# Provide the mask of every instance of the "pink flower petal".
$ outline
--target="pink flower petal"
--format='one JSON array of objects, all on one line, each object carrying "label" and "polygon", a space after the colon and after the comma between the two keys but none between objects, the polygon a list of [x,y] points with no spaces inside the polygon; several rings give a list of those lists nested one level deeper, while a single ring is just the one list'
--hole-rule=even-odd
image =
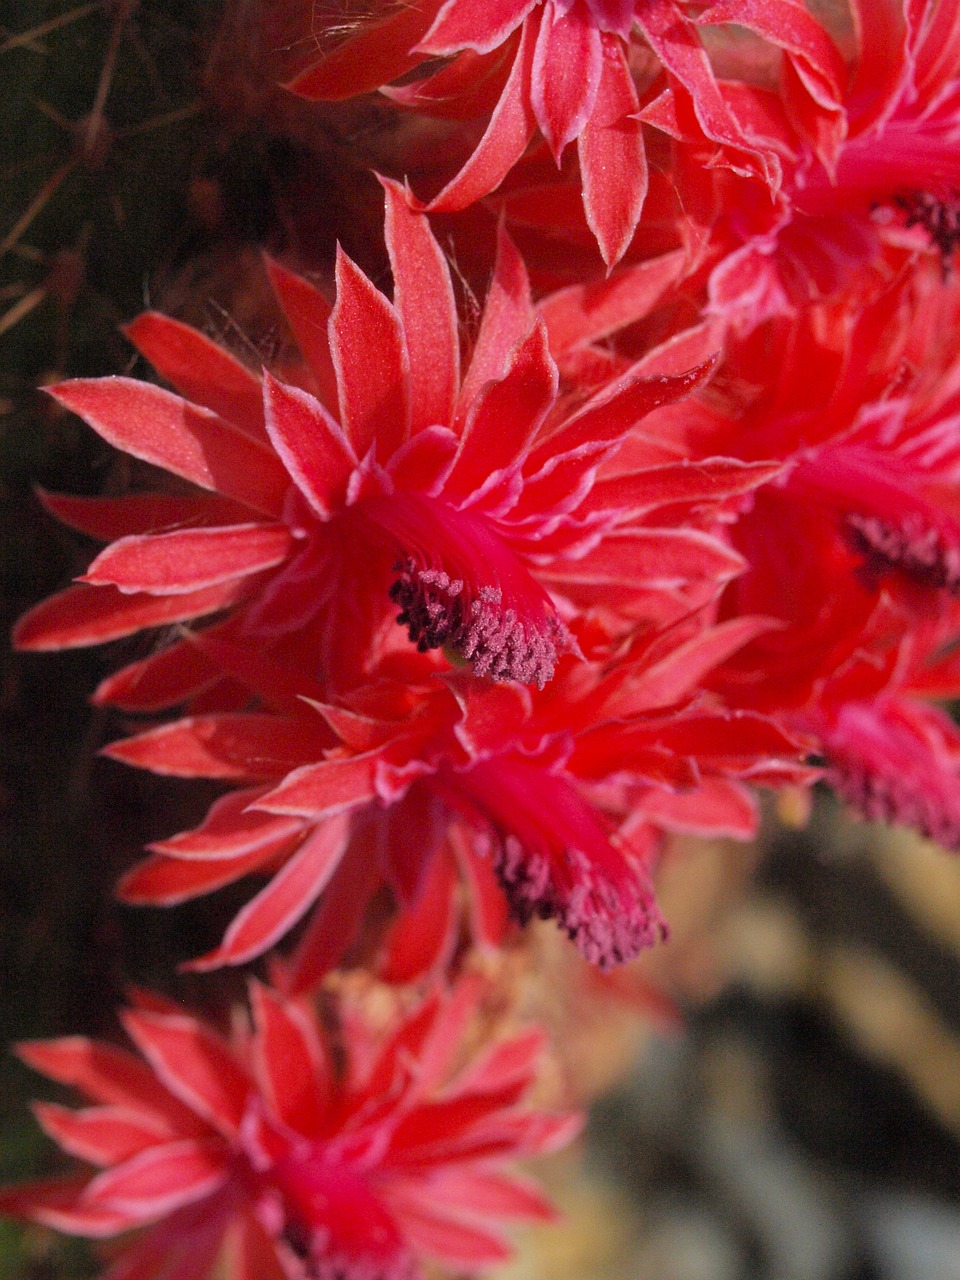
[{"label": "pink flower petal", "polygon": [[468,47],[480,53],[489,52],[503,42],[541,0],[447,0],[439,12],[434,23],[421,42],[419,49],[431,55],[449,55]]},{"label": "pink flower petal", "polygon": [[116,889],[118,899],[131,905],[174,906],[215,891],[262,867],[276,856],[273,849],[266,846],[258,850],[231,858],[189,861],[158,855],[152,856],[137,864],[121,878]]},{"label": "pink flower petal", "polygon": [[279,516],[290,480],[272,451],[211,411],[192,404],[171,392],[123,376],[98,379],[66,381],[49,390],[56,400],[81,417],[108,442],[142,460],[158,466],[205,488],[235,499],[270,516]]},{"label": "pink flower petal", "polygon": [[298,347],[315,378],[319,395],[327,408],[337,404],[336,378],[330,348],[328,326],[332,306],[314,285],[266,255],[265,264],[269,281],[293,333]]},{"label": "pink flower petal", "polygon": [[152,533],[184,526],[216,525],[249,521],[249,509],[244,505],[210,494],[184,496],[156,493],[139,493],[117,498],[72,496],[37,490],[38,496],[45,509],[68,525],[98,540],[109,541],[128,535]]},{"label": "pink flower petal", "polygon": [[470,1217],[434,1203],[410,1186],[389,1188],[385,1198],[401,1226],[405,1237],[415,1249],[454,1267],[479,1265],[488,1266],[508,1259],[513,1251],[503,1236],[491,1229],[483,1228],[471,1222]]},{"label": "pink flower petal", "polygon": [[50,1103],[36,1103],[33,1109],[39,1123],[46,1133],[66,1151],[80,1159],[102,1166],[111,1165],[127,1159],[148,1147],[176,1136],[169,1125],[145,1120],[142,1115],[122,1107],[106,1106],[75,1111]]},{"label": "pink flower petal", "polygon": [[250,808],[264,793],[263,789],[245,789],[227,794],[214,802],[198,828],[149,845],[152,851],[185,860],[217,860],[239,858],[266,848],[273,854],[281,852],[292,842],[296,842],[304,833],[304,823],[298,819],[272,816]]},{"label": "pink flower petal", "polygon": [[344,431],[318,400],[305,391],[281,383],[265,372],[264,383],[267,429],[274,446],[298,488],[321,519],[328,519],[343,503],[349,476],[357,464],[357,457]]},{"label": "pink flower petal", "polygon": [[423,61],[423,55],[413,51],[432,23],[442,0],[422,0],[417,5],[402,5],[380,21],[362,25],[356,33],[288,84],[286,88],[305,98],[335,101],[372,91],[404,74]]},{"label": "pink flower petal", "polygon": [[525,265],[513,242],[501,225],[498,232],[497,249],[493,278],[485,302],[479,331],[465,376],[457,406],[457,419],[461,425],[486,382],[503,378],[509,357],[515,346],[530,334],[535,318],[530,295],[530,285]]},{"label": "pink flower petal", "polygon": [[680,793],[663,791],[650,792],[640,803],[639,811],[644,818],[670,831],[698,835],[708,839],[730,838],[747,841],[756,835],[759,819],[757,802],[751,791],[741,784],[727,779],[707,777],[694,791]]},{"label": "pink flower petal", "polygon": [[458,173],[426,207],[427,211],[454,212],[464,209],[497,188],[503,179],[524,153],[536,127],[536,120],[529,99],[529,88],[536,34],[528,21],[525,26],[514,64],[496,108],[492,114],[486,131],[470,157]]},{"label": "pink flower petal", "polygon": [[204,1025],[185,1015],[162,1014],[139,1010],[127,1010],[122,1018],[125,1029],[156,1074],[169,1090],[199,1116],[229,1137],[235,1137],[242,1120],[251,1086],[250,1079],[229,1047]]},{"label": "pink flower petal", "polygon": [[217,681],[221,673],[205,652],[188,637],[175,642],[144,659],[127,665],[100,683],[91,698],[94,705],[111,705],[127,711],[152,712],[166,709],[181,702]]},{"label": "pink flower petal", "polygon": [[390,179],[380,178],[386,197],[385,234],[394,281],[394,304],[399,315],[409,359],[411,430],[414,434],[427,427],[450,425],[459,382],[459,350],[458,321],[449,268],[424,216],[411,211],[404,189]]},{"label": "pink flower petal", "polygon": [[636,20],[649,44],[667,71],[689,93],[696,117],[707,138],[732,149],[733,158],[741,170],[758,174],[771,186],[777,185],[780,177],[779,161],[773,153],[759,150],[744,133],[724,100],[707,56],[694,26],[674,0],[646,0],[636,11]]},{"label": "pink flower petal", "polygon": [[281,777],[321,745],[319,740],[311,743],[309,731],[302,722],[268,714],[234,713],[188,717],[115,743],[103,750],[109,758],[167,776],[249,780]]},{"label": "pink flower petal", "polygon": [[540,304],[540,311],[548,330],[551,350],[555,357],[571,348],[599,341],[625,326],[647,315],[669,287],[677,281],[686,264],[686,254],[677,250],[637,264],[622,268],[604,280],[572,285],[548,295]]},{"label": "pink flower petal", "polygon": [[143,592],[159,595],[184,595],[258,573],[282,563],[291,552],[293,540],[286,526],[274,524],[246,524],[121,538],[98,555],[81,580],[96,585],[114,585],[124,594]]},{"label": "pink flower petal", "polygon": [[346,815],[338,815],[323,822],[272,879],[269,884],[240,911],[226,932],[221,946],[189,964],[190,969],[204,971],[224,965],[244,963],[261,954],[288,932],[315,902],[334,873],[347,846],[349,837],[349,823]]},{"label": "pink flower petal", "polygon": [[0,1188],[0,1214],[29,1220],[63,1233],[95,1239],[108,1238],[130,1229],[135,1223],[128,1214],[84,1205],[81,1200],[87,1179],[73,1178],[41,1180]]},{"label": "pink flower petal", "polygon": [[465,424],[459,452],[445,486],[445,492],[467,496],[480,488],[494,473],[521,465],[535,436],[557,396],[558,376],[556,367],[549,353],[545,326],[538,320],[531,334],[514,350],[502,379],[487,385],[477,398]]},{"label": "pink flower petal", "polygon": [[13,641],[18,648],[31,651],[46,651],[100,644],[146,629],[199,618],[232,604],[248,587],[242,579],[235,579],[194,593],[163,597],[144,594],[125,594],[111,586],[92,587],[83,584],[71,587],[41,602],[20,618],[13,631]]},{"label": "pink flower petal", "polygon": [[746,494],[770,480],[783,470],[783,464],[775,462],[741,462],[735,459],[718,458],[699,461],[682,460],[678,463],[649,468],[601,479],[594,484],[590,494],[589,509],[619,509],[623,515],[637,515],[676,503],[693,504],[700,510]]},{"label": "pink flower petal", "polygon": [[595,549],[579,559],[551,565],[542,569],[542,576],[555,583],[605,583],[635,586],[669,583],[678,580],[703,578],[716,580],[718,586],[744,571],[745,563],[741,556],[715,537],[696,530],[667,528],[630,530],[607,537]]},{"label": "pink flower petal", "polygon": [[204,406],[254,437],[264,440],[262,395],[259,378],[224,349],[190,326],[152,310],[141,314],[122,331],[161,376],[189,401]]},{"label": "pink flower petal", "polygon": [[522,1219],[527,1220],[556,1221],[558,1214],[537,1184],[516,1174],[507,1175],[468,1169],[451,1168],[438,1170],[430,1182],[429,1195],[431,1202],[454,1211],[466,1211],[494,1219]]},{"label": "pink flower petal", "polygon": [[439,972],[451,957],[457,934],[458,914],[456,898],[456,877],[452,861],[448,856],[439,855],[432,858],[426,881],[418,900],[397,917],[386,936],[378,969],[380,975],[386,982],[399,983],[411,982],[431,972]]},{"label": "pink flower petal", "polygon": [[384,755],[381,748],[354,756],[329,758],[294,771],[257,803],[256,808],[267,813],[290,815],[318,820],[368,803],[376,797],[376,767]]},{"label": "pink flower petal", "polygon": [[121,1107],[143,1118],[147,1124],[169,1125],[180,1134],[190,1134],[204,1131],[195,1114],[165,1088],[146,1064],[128,1051],[83,1037],[75,1036],[49,1041],[28,1041],[17,1045],[18,1056],[32,1068],[63,1084],[72,1086],[94,1101]]},{"label": "pink flower petal", "polygon": [[383,872],[374,848],[358,849],[351,847],[346,852],[326,891],[297,946],[286,978],[285,989],[291,996],[310,992],[340,960],[356,936],[372,896],[383,883]]},{"label": "pink flower petal", "polygon": [[603,41],[603,72],[593,112],[579,136],[578,149],[583,186],[584,212],[607,267],[615,266],[630,245],[645,202],[648,188],[648,169],[641,123],[634,117],[639,105],[623,48],[618,40],[606,35]]},{"label": "pink flower petal", "polygon": [[226,1181],[229,1172],[224,1144],[217,1139],[183,1141],[155,1147],[139,1154],[122,1164],[95,1177],[87,1187],[84,1198],[90,1204],[120,1211],[143,1223],[154,1220],[210,1195]]},{"label": "pink flower petal", "polygon": [[409,365],[399,316],[394,308],[338,246],[336,269],[337,300],[330,317],[330,346],[337,377],[341,425],[360,459],[375,445],[378,459],[384,463],[410,433]]},{"label": "pink flower petal", "polygon": [[544,7],[533,60],[530,97],[533,108],[540,128],[558,165],[564,148],[581,133],[590,118],[597,100],[604,60],[601,34],[584,0],[578,0],[563,9],[551,0]]},{"label": "pink flower petal", "polygon": [[259,983],[251,983],[250,996],[257,1032],[254,1044],[254,1062],[259,1084],[276,1117],[299,1133],[309,1137],[319,1133],[331,1102],[333,1080],[332,1069],[316,1030],[301,1007],[293,1002],[285,1003],[272,991]]}]

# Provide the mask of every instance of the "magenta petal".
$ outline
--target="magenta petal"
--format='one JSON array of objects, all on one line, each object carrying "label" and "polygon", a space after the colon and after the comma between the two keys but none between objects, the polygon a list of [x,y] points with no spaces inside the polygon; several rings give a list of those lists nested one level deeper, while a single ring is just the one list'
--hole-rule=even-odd
[{"label": "magenta petal", "polygon": [[487,129],[473,153],[458,173],[426,207],[428,211],[454,212],[464,209],[497,188],[506,175],[522,156],[535,130],[536,119],[528,97],[536,33],[527,21],[514,63],[499,101],[492,115]]},{"label": "magenta petal", "polygon": [[265,264],[271,286],[292,331],[298,347],[315,378],[318,392],[325,404],[329,406],[335,405],[337,400],[336,381],[330,348],[328,326],[332,306],[322,294],[308,281],[266,255]]},{"label": "magenta petal", "polygon": [[433,55],[448,55],[469,47],[479,53],[489,52],[501,44],[541,0],[447,0],[439,12],[435,21],[418,46],[420,51]]},{"label": "magenta petal", "polygon": [[639,104],[622,46],[617,39],[606,35],[603,42],[603,72],[593,114],[581,133],[578,146],[583,185],[584,210],[605,262],[610,268],[620,260],[632,240],[647,195],[648,171],[641,123],[634,118]]},{"label": "magenta petal", "polygon": [[195,592],[274,567],[286,559],[294,543],[286,526],[274,524],[247,524],[123,538],[114,543],[97,557],[81,580],[96,585],[112,584],[125,594],[144,592],[159,595],[181,595]]},{"label": "magenta petal", "polygon": [[94,1101],[121,1107],[144,1118],[145,1122],[171,1128],[180,1133],[203,1130],[198,1117],[164,1087],[146,1064],[138,1056],[117,1047],[78,1036],[49,1041],[27,1041],[17,1046],[18,1056],[30,1067],[61,1083],[75,1088]]},{"label": "magenta petal", "polygon": [[459,383],[459,348],[458,321],[449,267],[425,217],[411,210],[404,189],[388,179],[380,178],[386,197],[385,233],[394,281],[394,304],[399,315],[409,359],[411,430],[415,434],[425,427],[450,425]]},{"label": "magenta petal", "polygon": [[647,316],[669,287],[676,282],[687,264],[685,251],[678,250],[637,264],[621,268],[603,280],[574,284],[548,295],[540,304],[540,311],[548,330],[551,351],[555,356],[570,349],[600,341],[621,328]]},{"label": "magenta petal", "polygon": [[346,434],[319,401],[308,393],[281,383],[265,372],[264,385],[267,429],[273,444],[297,486],[317,515],[324,520],[342,505],[349,477],[357,463],[357,457]]},{"label": "magenta petal", "polygon": [[336,269],[337,300],[330,317],[330,346],[337,377],[341,423],[357,457],[362,458],[375,445],[378,459],[384,463],[409,434],[409,365],[399,316],[394,308],[338,246]]},{"label": "magenta petal", "polygon": [[59,403],[79,415],[108,442],[142,460],[165,469],[206,489],[214,490],[274,517],[280,514],[289,479],[274,452],[211,411],[153,385],[120,376],[89,380],[79,379],[58,384],[49,391]]},{"label": "magenta petal", "polygon": [[530,283],[523,260],[503,226],[498,229],[497,251],[493,277],[485,302],[479,331],[464,379],[457,407],[457,420],[462,424],[484,384],[504,377],[510,354],[518,343],[528,336],[534,324],[535,315],[530,296]]},{"label": "magenta petal", "polygon": [[538,430],[556,399],[558,383],[557,369],[549,353],[545,326],[538,320],[532,333],[514,351],[502,380],[487,385],[478,397],[466,421],[459,452],[445,487],[445,492],[467,496],[479,489],[496,472],[521,465]]},{"label": "magenta petal", "polygon": [[343,858],[311,918],[294,954],[285,987],[291,995],[301,994],[313,989],[330,969],[339,962],[356,935],[371,898],[383,882],[382,868],[374,850],[360,849],[360,856],[351,848]]},{"label": "magenta petal", "polygon": [[154,855],[137,864],[121,878],[116,889],[117,898],[130,905],[173,906],[216,891],[264,865],[276,855],[268,845],[259,850],[231,858],[200,861],[183,861],[176,858]]},{"label": "magenta petal", "polygon": [[304,98],[335,101],[372,91],[404,74],[423,61],[423,56],[414,52],[415,45],[424,36],[439,8],[440,0],[421,0],[417,5],[404,5],[394,10],[383,20],[362,25],[359,31],[302,73],[285,87]]},{"label": "magenta petal", "polygon": [[122,1018],[125,1029],[165,1087],[199,1116],[229,1137],[235,1137],[243,1118],[251,1085],[249,1077],[227,1044],[204,1026],[186,1015],[157,1013],[136,1009],[126,1011]]},{"label": "magenta petal", "polygon": [[245,522],[249,520],[249,508],[214,494],[178,495],[155,493],[136,493],[121,497],[84,497],[53,493],[38,489],[37,494],[45,509],[71,527],[101,541],[112,541],[119,537],[157,532],[184,526],[192,527]]},{"label": "magenta petal", "polygon": [[25,614],[14,627],[13,638],[18,648],[31,651],[54,650],[98,644],[132,634],[140,630],[198,618],[233,604],[247,587],[243,580],[234,580],[193,593],[164,597],[142,594],[125,594],[111,586],[94,587],[82,585],[71,587],[43,601]]},{"label": "magenta petal", "polygon": [[99,1175],[88,1184],[84,1198],[88,1203],[123,1212],[143,1223],[171,1213],[176,1209],[210,1195],[224,1183],[228,1176],[227,1152],[222,1142],[216,1139],[200,1140],[191,1139],[154,1147]]},{"label": "magenta petal", "polygon": [[759,173],[772,187],[779,179],[779,166],[775,156],[758,148],[744,133],[724,100],[708,58],[694,26],[674,0],[645,0],[636,13],[637,22],[648,42],[667,71],[690,95],[697,120],[707,137],[715,142],[732,148],[738,163],[748,171]]},{"label": "magenta petal", "polygon": [[261,954],[288,932],[315,902],[333,875],[347,846],[349,838],[349,821],[345,814],[328,819],[311,834],[298,851],[271,880],[269,884],[240,911],[226,932],[220,946],[189,964],[187,968],[203,971],[229,964],[242,964]]},{"label": "magenta petal", "polygon": [[105,1106],[74,1111],[51,1103],[37,1103],[33,1109],[39,1123],[46,1133],[66,1151],[80,1159],[102,1166],[116,1164],[129,1158],[147,1147],[169,1139],[173,1134],[169,1125],[145,1119],[142,1115],[123,1107]]},{"label": "magenta petal", "polygon": [[221,347],[190,326],[153,311],[142,313],[123,332],[153,366],[156,371],[189,401],[206,407],[253,436],[264,440],[262,393],[258,377]]},{"label": "magenta petal", "polygon": [[564,148],[580,134],[590,117],[596,102],[604,63],[601,35],[587,7],[586,0],[576,0],[564,13],[550,0],[544,6],[533,62],[531,84],[531,102],[539,125],[558,165]]},{"label": "magenta petal", "polygon": [[320,746],[320,738],[312,740],[302,722],[268,714],[244,713],[190,716],[111,744],[102,752],[109,758],[167,776],[198,777],[250,781],[282,776]]},{"label": "magenta petal", "polygon": [[258,1034],[254,1043],[254,1064],[260,1088],[277,1118],[301,1134],[311,1136],[319,1131],[328,1112],[334,1080],[332,1066],[327,1060],[324,1046],[303,1008],[293,1002],[285,1003],[269,988],[253,981],[250,985],[250,1000]]}]

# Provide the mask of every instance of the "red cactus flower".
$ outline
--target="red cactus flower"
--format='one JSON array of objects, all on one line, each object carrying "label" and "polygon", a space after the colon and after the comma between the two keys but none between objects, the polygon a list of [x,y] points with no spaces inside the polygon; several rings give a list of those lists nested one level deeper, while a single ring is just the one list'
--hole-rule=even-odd
[{"label": "red cactus flower", "polygon": [[474,938],[495,942],[502,933],[503,905],[492,879],[495,872],[515,918],[554,917],[586,957],[603,968],[631,957],[658,937],[660,925],[645,865],[659,832],[667,828],[749,836],[756,818],[747,785],[807,780],[797,760],[803,748],[765,715],[731,714],[695,698],[705,673],[768,625],[748,617],[715,629],[690,621],[649,636],[608,671],[606,663],[571,664],[542,694],[453,674],[425,685],[380,682],[352,703],[269,713],[194,716],[117,743],[108,752],[118,760],[166,774],[230,779],[244,788],[219,801],[199,829],[154,844],[152,856],[125,877],[120,892],[131,903],[169,905],[214,890],[253,871],[272,878],[235,919],[220,946],[194,965],[204,968],[250,960],[278,940],[317,903],[288,975],[294,990],[312,986],[350,944],[376,891],[388,885],[403,910],[387,941],[386,970],[406,976],[446,960],[457,932],[456,889],[462,878],[469,884]]},{"label": "red cactus flower", "polygon": [[422,1259],[435,1259],[473,1273],[510,1255],[501,1222],[551,1217],[553,1211],[535,1186],[502,1169],[506,1160],[555,1150],[576,1135],[579,1117],[527,1109],[521,1101],[534,1079],[544,1040],[537,1030],[495,1042],[479,1057],[463,1065],[463,1035],[477,1008],[479,987],[466,979],[450,995],[433,995],[378,1034],[364,1023],[360,1010],[343,1006],[335,1044],[302,1004],[285,1003],[268,988],[252,984],[253,1027],[228,1044],[206,1025],[165,1002],[148,996],[123,1016],[124,1026],[141,1055],[81,1037],[23,1044],[19,1055],[48,1077],[76,1088],[93,1104],[77,1111],[42,1103],[35,1109],[42,1126],[66,1151],[96,1166],[99,1172],[0,1190],[0,1211],[72,1234],[100,1239],[137,1229],[106,1273],[109,1280],[221,1276],[228,1280],[339,1277],[343,1280],[423,1280]]},{"label": "red cactus flower", "polygon": [[710,280],[710,306],[742,327],[757,323],[772,314],[793,312],[811,300],[830,297],[870,278],[871,263],[882,268],[873,287],[882,286],[891,269],[882,261],[889,246],[928,246],[948,263],[960,240],[960,77],[960,27],[951,6],[895,0],[867,4],[851,0],[859,46],[854,75],[842,102],[850,126],[831,163],[824,164],[803,147],[785,165],[785,181],[777,202],[744,201],[745,185],[723,174],[716,193],[716,240],[726,253]]},{"label": "red cactus flower", "polygon": [[[608,266],[618,261],[631,241],[647,194],[648,168],[630,59],[663,68],[673,93],[714,146],[721,162],[760,177],[774,189],[780,181],[779,157],[753,119],[742,119],[730,107],[694,25],[735,23],[749,28],[784,52],[783,90],[796,125],[827,159],[833,155],[844,126],[839,103],[845,72],[842,60],[823,28],[795,0],[736,0],[715,4],[691,18],[683,0],[513,0],[493,5],[472,0],[435,1],[411,11],[393,12],[357,30],[323,59],[297,76],[288,87],[309,98],[341,99],[379,88],[400,104],[433,116],[490,119],[485,132],[466,164],[427,207],[439,211],[460,210],[494,190],[521,157],[538,127],[558,162],[565,148],[576,139],[586,217]],[[453,58],[438,70],[401,87],[385,87],[431,57]],[[634,30],[642,37],[642,44],[630,46]]]},{"label": "red cactus flower", "polygon": [[[597,470],[648,410],[688,392],[709,370],[649,380],[631,376],[583,404],[560,395],[543,324],[533,317],[523,265],[505,237],[473,352],[462,378],[451,274],[424,218],[410,211],[400,188],[387,182],[387,242],[396,283],[392,305],[341,252],[337,266],[338,296],[333,311],[306,282],[275,266],[272,280],[308,362],[302,378],[313,391],[255,376],[194,330],[156,315],[142,316],[128,332],[183,396],[125,378],[71,381],[52,392],[108,440],[198,486],[196,492],[109,499],[46,498],[53,511],[97,538],[117,538],[95,560],[81,582],[23,617],[15,635],[22,648],[49,649],[102,642],[140,629],[220,614],[215,635],[271,649],[317,674],[328,693],[360,684],[389,641],[392,596],[411,641],[422,651],[442,646],[482,675],[543,685],[572,641],[551,591],[563,590],[564,566],[576,562],[575,581],[606,574],[616,558],[629,579],[630,512],[587,507]],[[99,699],[140,710],[171,705],[212,684],[218,673],[202,651],[185,640],[106,681]]]}]

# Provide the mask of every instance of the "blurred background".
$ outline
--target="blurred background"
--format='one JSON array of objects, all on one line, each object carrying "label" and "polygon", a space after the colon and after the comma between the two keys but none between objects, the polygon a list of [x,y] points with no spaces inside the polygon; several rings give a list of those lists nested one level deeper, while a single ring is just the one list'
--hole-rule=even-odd
[{"label": "blurred background", "polygon": [[[585,1143],[539,1170],[567,1215],[562,1226],[520,1234],[520,1253],[502,1280],[960,1280],[960,862],[903,833],[859,826],[822,795],[805,827],[771,808],[757,847],[680,840],[668,853],[659,886],[673,941],[608,984],[585,975],[547,932],[537,936],[527,1004],[562,1033],[563,1069],[594,1105]],[[2,627],[86,567],[92,547],[44,515],[35,487],[78,493],[122,492],[134,468],[36,390],[61,377],[139,371],[118,328],[148,304],[167,310],[249,356],[268,356],[281,338],[265,302],[258,250],[282,251],[323,279],[337,237],[368,272],[383,273],[378,194],[363,165],[389,142],[389,126],[367,105],[338,115],[298,105],[271,86],[297,52],[254,0],[231,0],[228,23],[208,0],[117,0],[78,5],[8,0],[0,6],[0,454]],[[98,758],[98,750],[127,727],[116,713],[91,708],[86,700],[102,675],[147,651],[137,639],[96,651],[4,657],[0,678],[2,853],[0,861],[0,1042],[78,1032],[115,1037],[114,1011],[129,980],[168,991],[201,1008],[222,997],[224,986],[174,973],[177,961],[210,947],[243,899],[228,892],[169,913],[118,908],[110,888],[146,841],[195,823],[212,797],[207,788],[151,778]],[[53,1092],[5,1052],[0,1069],[0,1182],[55,1172],[57,1158],[28,1113],[28,1099]],[[92,1252],[39,1230],[0,1223],[0,1280],[65,1280],[98,1274]]]}]

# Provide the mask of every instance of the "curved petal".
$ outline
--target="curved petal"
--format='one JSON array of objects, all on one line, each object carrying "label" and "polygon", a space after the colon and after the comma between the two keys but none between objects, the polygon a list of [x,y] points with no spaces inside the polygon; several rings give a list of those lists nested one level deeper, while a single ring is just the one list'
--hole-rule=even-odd
[{"label": "curved petal", "polygon": [[399,315],[409,359],[411,430],[415,434],[425,427],[450,425],[459,383],[459,352],[458,321],[449,268],[425,217],[411,210],[404,189],[391,180],[380,177],[386,198],[385,236],[394,280],[394,304]]},{"label": "curved petal", "polygon": [[269,884],[240,911],[226,932],[221,946],[185,966],[190,969],[204,971],[224,965],[244,963],[267,950],[297,923],[321,894],[338,866],[349,841],[349,820],[344,814],[328,819],[306,840],[298,851],[271,880]]},{"label": "curved petal", "polygon": [[137,458],[163,468],[206,489],[216,491],[274,517],[280,515],[290,479],[271,450],[213,412],[158,387],[122,376],[97,379],[74,379],[49,388],[49,393],[63,406],[76,413],[110,443]]},{"label": "curved petal", "polygon": [[593,112],[580,134],[578,148],[583,186],[584,211],[606,264],[610,268],[617,263],[630,245],[645,202],[648,188],[648,169],[641,123],[635,117],[639,103],[621,43],[612,37],[604,36],[602,53],[602,74]]},{"label": "curved petal", "polygon": [[189,401],[206,407],[256,438],[264,439],[262,393],[258,377],[227,351],[190,326],[154,311],[146,311],[122,329],[126,336],[146,358],[158,373]]},{"label": "curved petal", "polygon": [[540,128],[558,165],[564,148],[581,133],[591,116],[596,102],[604,65],[603,44],[600,31],[584,0],[576,0],[573,4],[563,9],[555,3],[545,3],[533,60],[531,80],[531,103]]},{"label": "curved petal", "polygon": [[297,487],[320,518],[328,519],[343,503],[349,478],[357,463],[357,457],[344,431],[318,400],[305,391],[281,383],[265,372],[264,389],[266,412],[266,428],[275,447]]},{"label": "curved petal", "polygon": [[341,424],[359,459],[375,446],[378,459],[384,463],[409,434],[410,411],[409,394],[409,365],[399,316],[391,304],[338,246],[336,267],[337,299],[330,318],[330,347],[337,378]]},{"label": "curved petal", "polygon": [[98,555],[80,581],[96,585],[112,585],[125,594],[144,592],[157,595],[184,595],[258,573],[282,563],[292,551],[293,539],[284,524],[247,524],[120,538]]}]

